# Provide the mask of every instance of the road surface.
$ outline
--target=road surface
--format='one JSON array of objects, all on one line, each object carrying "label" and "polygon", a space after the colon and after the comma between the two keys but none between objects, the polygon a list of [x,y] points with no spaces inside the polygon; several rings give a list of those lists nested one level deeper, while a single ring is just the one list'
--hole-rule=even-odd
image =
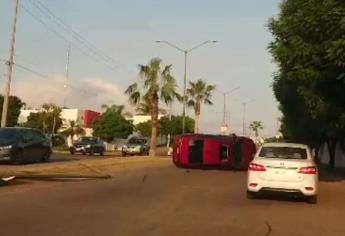
[{"label": "road surface", "polygon": [[1,236],[16,235],[54,236],[123,235],[132,235],[136,236],[151,235],[163,236],[176,235],[214,235],[218,236],[267,235],[296,235],[300,236],[309,235],[320,235],[341,236],[345,235],[344,219],[345,215],[345,181],[329,182],[321,182],[319,204],[313,205],[300,201],[276,197],[268,199],[246,200],[245,195],[246,173],[216,170],[188,170],[175,168],[167,158],[153,161],[136,162],[114,166],[103,170],[111,174],[114,178],[103,180],[66,181],[20,181],[15,185],[0,187],[0,214]]}]

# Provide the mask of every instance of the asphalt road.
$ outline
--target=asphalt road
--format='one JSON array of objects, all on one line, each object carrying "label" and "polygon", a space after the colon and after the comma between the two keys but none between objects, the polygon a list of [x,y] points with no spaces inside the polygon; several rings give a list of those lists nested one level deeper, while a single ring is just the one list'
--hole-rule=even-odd
[{"label": "asphalt road", "polygon": [[0,235],[45,235],[81,236],[96,235],[155,235],[159,236],[178,235],[215,235],[220,236],[239,235],[287,235],[291,236],[316,235],[322,235],[341,236],[345,235],[345,227],[343,223],[345,215],[345,181],[329,182],[321,182],[319,201],[318,205],[311,205],[301,201],[272,196],[268,199],[246,200],[245,195],[245,172],[240,172],[213,170],[187,170],[175,168],[167,158],[162,160],[133,163],[129,165],[114,166],[106,170],[114,178],[105,180],[32,182],[28,181],[18,182],[18,185],[0,187],[0,222],[1,228]]}]

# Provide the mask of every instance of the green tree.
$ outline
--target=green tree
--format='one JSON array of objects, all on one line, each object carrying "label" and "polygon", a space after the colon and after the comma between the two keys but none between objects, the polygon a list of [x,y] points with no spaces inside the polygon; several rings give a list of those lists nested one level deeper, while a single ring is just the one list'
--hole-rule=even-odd
[{"label": "green tree", "polygon": [[152,124],[150,120],[149,121],[143,122],[138,123],[135,127],[135,130],[139,132],[142,136],[147,137],[151,137],[152,128]]},{"label": "green tree", "polygon": [[[7,120],[7,126],[10,127],[16,126],[18,121],[18,116],[19,118],[21,108],[26,104],[24,103],[23,103],[19,97],[15,96],[10,96],[9,99],[9,104]],[[4,98],[1,94],[0,96],[0,111],[2,114],[3,102]]]},{"label": "green tree", "polygon": [[175,79],[171,74],[171,65],[165,66],[162,69],[162,64],[161,59],[157,58],[153,58],[148,65],[139,65],[139,74],[141,77],[141,81],[133,84],[128,87],[125,93],[129,95],[130,102],[135,105],[137,105],[141,102],[148,101],[149,109],[151,117],[152,126],[150,144],[150,156],[156,156],[156,148],[158,128],[159,100],[161,100],[167,104],[171,103],[175,98],[181,98],[177,92],[177,84]]},{"label": "green tree", "polygon": [[324,141],[328,144],[330,159],[330,166],[334,168],[335,160],[335,152],[336,144],[345,142],[345,56],[345,23],[344,19],[345,11],[345,2],[338,0],[284,0],[280,7],[280,14],[269,21],[269,28],[273,35],[273,41],[269,47],[275,61],[278,65],[279,70],[274,77],[273,88],[283,114],[282,121],[282,131],[284,136],[288,136],[293,141],[301,141],[317,149]]},{"label": "green tree", "polygon": [[[160,119],[160,130],[163,135],[167,135],[169,134],[173,136],[183,134],[182,127],[183,117],[181,116],[172,116],[170,120],[168,116],[167,118],[166,116]],[[191,118],[187,116],[185,118],[185,133],[193,133],[194,131],[194,119]]]},{"label": "green tree", "polygon": [[131,122],[125,119],[125,117],[118,111],[116,111],[112,109],[107,109],[93,124],[93,135],[99,137],[104,140],[108,142],[110,142],[117,138],[126,138],[131,134],[133,130],[133,126]]},{"label": "green tree", "polygon": [[50,134],[55,133],[59,130],[62,125],[63,122],[61,116],[61,108],[53,104],[43,104],[41,109],[42,110],[36,113],[32,113],[28,116],[27,121],[24,125],[26,127],[34,128],[39,129],[45,133]]},{"label": "green tree", "polygon": [[262,130],[263,128],[262,122],[260,121],[255,121],[251,122],[251,123],[249,127],[255,134],[256,137],[259,137],[259,130]]},{"label": "green tree", "polygon": [[199,133],[199,128],[201,109],[201,104],[203,103],[208,105],[212,105],[213,104],[211,100],[212,94],[214,91],[216,87],[213,85],[208,85],[204,80],[200,79],[195,82],[189,82],[189,88],[187,88],[188,106],[193,107],[195,114],[195,122],[194,133]]}]

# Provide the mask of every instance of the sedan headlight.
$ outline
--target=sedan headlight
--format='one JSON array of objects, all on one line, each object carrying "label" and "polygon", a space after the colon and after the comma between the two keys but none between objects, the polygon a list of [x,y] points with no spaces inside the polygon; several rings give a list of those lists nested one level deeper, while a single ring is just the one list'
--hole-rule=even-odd
[{"label": "sedan headlight", "polygon": [[85,146],[87,147],[85,148],[91,148],[91,145],[89,144]]}]

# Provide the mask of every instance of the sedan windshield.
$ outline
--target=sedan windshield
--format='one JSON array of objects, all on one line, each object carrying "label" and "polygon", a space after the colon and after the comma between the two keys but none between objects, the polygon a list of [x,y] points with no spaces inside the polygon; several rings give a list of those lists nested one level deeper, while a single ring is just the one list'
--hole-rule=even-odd
[{"label": "sedan windshield", "polygon": [[129,140],[128,139],[128,144],[132,144],[141,145],[146,143],[146,140],[144,139],[138,139],[134,138]]},{"label": "sedan windshield", "polygon": [[8,145],[18,140],[18,135],[16,130],[10,129],[0,129],[0,145]]},{"label": "sedan windshield", "polygon": [[302,148],[290,147],[262,147],[262,148],[259,154],[259,157],[272,158],[292,159],[307,159],[307,153],[306,149]]},{"label": "sedan windshield", "polygon": [[79,138],[78,142],[83,143],[91,143],[89,144],[93,143],[96,143],[97,141],[97,139],[93,137],[82,137],[80,138]]}]

